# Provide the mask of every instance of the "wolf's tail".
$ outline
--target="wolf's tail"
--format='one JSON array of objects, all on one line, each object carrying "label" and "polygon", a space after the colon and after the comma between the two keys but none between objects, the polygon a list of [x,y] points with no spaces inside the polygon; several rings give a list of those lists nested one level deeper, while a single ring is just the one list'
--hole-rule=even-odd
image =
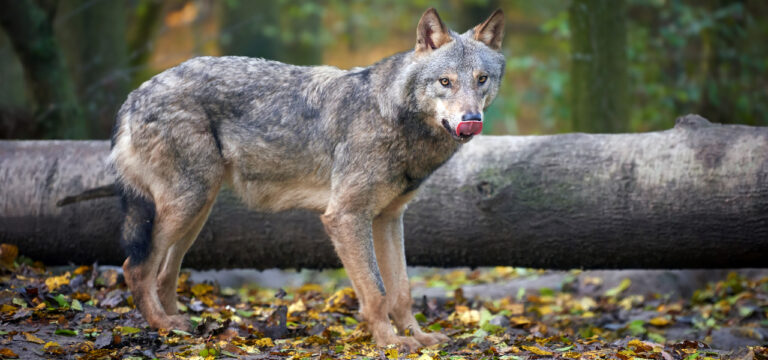
[{"label": "wolf's tail", "polygon": [[120,243],[129,259],[130,265],[137,265],[142,263],[150,253],[152,245],[152,235],[156,213],[155,202],[117,183],[116,187],[121,197],[121,203],[125,216],[121,231]]},{"label": "wolf's tail", "polygon": [[117,196],[119,195],[117,183],[112,183],[110,184],[89,189],[88,189],[78,194],[65,197],[57,202],[56,205],[59,207],[82,201],[90,200],[107,197]]}]

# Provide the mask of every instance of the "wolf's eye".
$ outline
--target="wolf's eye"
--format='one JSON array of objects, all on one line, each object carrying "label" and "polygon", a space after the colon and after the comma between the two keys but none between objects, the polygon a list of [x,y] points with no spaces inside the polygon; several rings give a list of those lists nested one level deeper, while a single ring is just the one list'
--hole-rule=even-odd
[{"label": "wolf's eye", "polygon": [[486,75],[482,75],[478,78],[478,82],[481,84],[484,84],[487,80],[488,77]]},{"label": "wolf's eye", "polygon": [[442,86],[447,87],[450,85],[450,80],[447,78],[440,78],[439,81]]}]

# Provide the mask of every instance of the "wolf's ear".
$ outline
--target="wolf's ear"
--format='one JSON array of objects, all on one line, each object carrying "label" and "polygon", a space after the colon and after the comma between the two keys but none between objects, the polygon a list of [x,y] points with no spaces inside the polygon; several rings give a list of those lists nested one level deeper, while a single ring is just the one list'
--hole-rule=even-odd
[{"label": "wolf's ear", "polygon": [[434,8],[429,8],[422,16],[417,27],[417,43],[415,49],[417,53],[423,52],[422,53],[434,50],[451,41],[452,39],[446,27],[441,20],[437,12]]},{"label": "wolf's ear", "polygon": [[492,49],[496,50],[500,50],[501,48],[504,31],[504,15],[502,9],[498,9],[484,22],[474,27],[474,39],[483,43]]}]

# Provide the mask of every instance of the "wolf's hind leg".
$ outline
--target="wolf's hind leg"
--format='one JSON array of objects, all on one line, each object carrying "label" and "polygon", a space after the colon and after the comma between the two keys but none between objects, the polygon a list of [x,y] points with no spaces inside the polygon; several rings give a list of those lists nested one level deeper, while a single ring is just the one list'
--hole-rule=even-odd
[{"label": "wolf's hind leg", "polygon": [[191,224],[187,232],[181,239],[171,246],[163,263],[159,268],[158,279],[158,297],[167,315],[174,315],[178,314],[176,292],[179,272],[183,258],[186,253],[197,238],[209,215],[218,192],[218,185],[209,193],[205,204]]},{"label": "wolf's hind leg", "polygon": [[[132,210],[136,205],[127,195],[127,215],[123,230],[123,243],[129,255],[123,266],[125,280],[131,291],[135,305],[152,328],[188,329],[189,325],[185,319],[180,317],[170,317],[166,312],[158,296],[158,275],[159,269],[170,248],[178,243],[187,233],[207,202],[206,191],[195,191],[177,192],[168,187],[165,192],[154,193],[154,218],[131,216],[137,212]],[[137,236],[137,226],[144,231]]]},{"label": "wolf's hind leg", "polygon": [[401,335],[406,335],[406,330],[423,345],[426,346],[449,341],[448,337],[439,333],[424,333],[412,313],[412,299],[406,266],[403,237],[403,226],[402,222],[404,206],[404,202],[395,201],[392,205],[373,220],[373,231],[376,256],[387,290],[387,310]]}]

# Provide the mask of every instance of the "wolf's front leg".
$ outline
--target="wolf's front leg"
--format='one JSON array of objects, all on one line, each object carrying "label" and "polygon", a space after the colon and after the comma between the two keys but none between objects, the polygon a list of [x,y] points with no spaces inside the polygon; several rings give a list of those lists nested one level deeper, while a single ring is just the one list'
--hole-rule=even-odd
[{"label": "wolf's front leg", "polygon": [[396,200],[392,207],[387,209],[374,219],[373,225],[376,254],[386,287],[388,291],[387,296],[388,311],[401,334],[406,334],[406,330],[424,346],[446,342],[451,339],[440,333],[424,333],[412,313],[412,299],[406,267],[403,236],[403,225],[402,220],[405,201],[401,204]]},{"label": "wolf's front leg", "polygon": [[331,239],[337,252],[352,283],[360,303],[360,311],[376,343],[381,346],[393,344],[403,347],[410,351],[415,351],[422,344],[412,337],[398,336],[393,331],[388,315],[387,293],[379,269],[374,248],[372,230],[372,218],[360,212],[339,211],[331,205],[322,217],[325,228]]}]

